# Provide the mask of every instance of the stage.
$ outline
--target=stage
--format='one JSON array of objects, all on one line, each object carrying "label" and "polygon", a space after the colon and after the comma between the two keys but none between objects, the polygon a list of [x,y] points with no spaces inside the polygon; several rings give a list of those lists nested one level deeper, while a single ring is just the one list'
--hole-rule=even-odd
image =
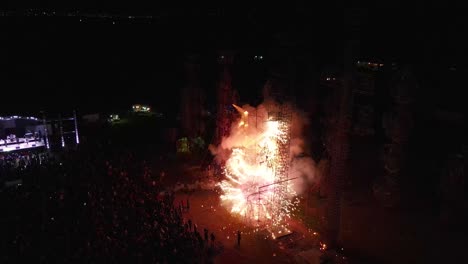
[{"label": "stage", "polygon": [[18,142],[9,142],[5,143],[5,140],[0,140],[0,153],[4,152],[8,152],[36,148],[44,147],[45,146],[45,142],[44,141],[39,139],[35,140],[26,140],[26,138],[18,138]]}]

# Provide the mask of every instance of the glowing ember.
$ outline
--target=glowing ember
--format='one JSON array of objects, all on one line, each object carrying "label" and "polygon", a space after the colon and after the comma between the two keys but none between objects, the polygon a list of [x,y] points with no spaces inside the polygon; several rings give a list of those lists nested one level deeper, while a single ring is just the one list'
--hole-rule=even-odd
[{"label": "glowing ember", "polygon": [[237,146],[232,147],[230,155],[225,164],[225,173],[226,179],[219,183],[223,193],[220,197],[224,205],[233,213],[242,216],[250,223],[258,223],[267,221],[273,225],[279,224],[289,216],[294,204],[290,200],[296,195],[287,177],[289,161],[289,123],[285,120],[269,118],[260,128],[248,127],[249,113],[235,105],[241,116],[237,129],[243,130],[238,138]]},{"label": "glowing ember", "polygon": [[327,249],[327,245],[324,243],[320,242],[320,249],[321,251],[325,251]]}]

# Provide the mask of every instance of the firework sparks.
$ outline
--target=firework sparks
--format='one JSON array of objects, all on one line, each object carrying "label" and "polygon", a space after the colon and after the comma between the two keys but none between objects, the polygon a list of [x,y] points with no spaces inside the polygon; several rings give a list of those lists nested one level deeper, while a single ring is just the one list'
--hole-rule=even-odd
[{"label": "firework sparks", "polygon": [[268,221],[273,225],[281,223],[290,213],[295,205],[291,200],[295,195],[286,174],[288,173],[288,160],[289,149],[282,151],[289,142],[289,123],[278,119],[268,119],[260,129],[248,127],[250,113],[235,105],[241,116],[236,128],[250,131],[244,133],[236,146],[232,147],[230,155],[225,164],[224,170],[226,179],[219,183],[222,193],[220,197],[224,205],[234,214],[240,215],[250,222],[263,222]]}]

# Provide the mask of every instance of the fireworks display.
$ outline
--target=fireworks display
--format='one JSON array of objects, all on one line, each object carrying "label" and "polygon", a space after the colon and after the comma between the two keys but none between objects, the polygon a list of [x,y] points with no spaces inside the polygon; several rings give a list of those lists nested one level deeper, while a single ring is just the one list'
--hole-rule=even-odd
[{"label": "fireworks display", "polygon": [[[234,214],[241,216],[250,224],[282,225],[283,221],[287,218],[294,207],[292,200],[295,194],[288,177],[289,163],[289,157],[290,123],[284,114],[285,110],[277,112],[271,112],[260,117],[257,112],[254,117],[247,111],[235,105],[241,116],[240,120],[233,127],[229,144],[230,151],[225,163],[225,179],[218,184],[222,190],[221,200],[223,205]],[[255,119],[255,124],[249,126]]]}]

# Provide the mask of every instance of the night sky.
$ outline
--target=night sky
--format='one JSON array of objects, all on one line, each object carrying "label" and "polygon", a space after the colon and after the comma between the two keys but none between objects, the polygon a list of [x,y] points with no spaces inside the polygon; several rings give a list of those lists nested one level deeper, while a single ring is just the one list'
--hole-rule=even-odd
[{"label": "night sky", "polygon": [[[36,112],[43,109],[54,111],[77,107],[83,112],[122,109],[136,102],[148,103],[158,110],[174,113],[178,108],[178,93],[185,83],[184,61],[188,54],[197,53],[201,55],[202,73],[202,85],[213,102],[216,79],[216,58],[218,49],[234,49],[245,64],[238,65],[235,80],[242,97],[254,97],[265,76],[253,76],[250,59],[255,53],[267,56],[281,44],[276,37],[280,34],[296,44],[295,55],[317,66],[341,63],[342,45],[344,39],[343,9],[319,9],[300,7],[270,10],[258,8],[192,9],[157,9],[125,8],[116,6],[105,9],[90,7],[82,10],[93,14],[108,13],[123,15],[154,15],[153,19],[103,19],[74,16],[28,17],[17,15],[0,17],[0,38],[2,102],[1,113]],[[417,10],[369,9],[365,14],[360,36],[362,57],[413,64],[424,75],[453,64],[461,68],[466,58],[466,42],[462,33],[466,31],[468,23],[463,18],[463,12],[444,9],[422,9]],[[444,76],[429,83],[442,85]],[[19,14],[25,9],[17,8]]]}]

